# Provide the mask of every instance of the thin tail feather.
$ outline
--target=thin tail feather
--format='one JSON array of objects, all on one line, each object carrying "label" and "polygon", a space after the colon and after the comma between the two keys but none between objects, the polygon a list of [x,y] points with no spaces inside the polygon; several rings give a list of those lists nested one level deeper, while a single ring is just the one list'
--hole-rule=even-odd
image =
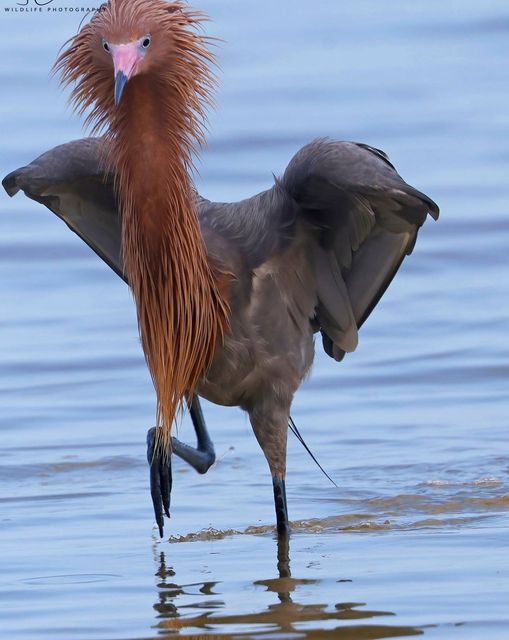
[{"label": "thin tail feather", "polygon": [[331,477],[324,469],[310,449],[304,440],[293,420],[294,419],[289,415],[289,427],[292,432],[303,446],[312,459],[327,479],[337,488],[339,488],[335,481]]}]

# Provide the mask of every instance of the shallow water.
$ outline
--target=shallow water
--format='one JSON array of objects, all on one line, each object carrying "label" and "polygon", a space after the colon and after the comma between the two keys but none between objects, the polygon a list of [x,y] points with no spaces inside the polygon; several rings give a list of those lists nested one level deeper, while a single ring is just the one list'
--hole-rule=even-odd
[{"label": "shallow water", "polygon": [[[321,134],[367,142],[386,150],[405,178],[440,202],[443,217],[421,230],[417,247],[361,333],[359,350],[339,365],[318,351],[312,375],[296,397],[292,415],[304,436],[339,488],[326,481],[294,438],[290,439],[287,491],[293,528],[289,567],[278,558],[269,472],[242,412],[203,403],[219,462],[202,478],[176,460],[171,520],[161,543],[153,528],[143,436],[153,420],[154,396],[138,342],[132,302],[125,286],[55,216],[20,195],[11,201],[1,193],[0,240],[0,629],[10,639],[136,640],[161,637],[374,639],[424,634],[432,638],[509,638],[509,466],[507,401],[509,372],[508,151],[509,9],[504,1],[392,2],[321,3],[281,2],[232,3],[204,0],[200,6],[214,18],[207,30],[225,40],[217,50],[221,67],[217,109],[210,118],[210,144],[200,164],[200,192],[213,199],[237,199],[266,187],[300,145]],[[60,44],[75,31],[79,18],[71,13],[2,14],[0,26],[1,144],[0,167],[2,175],[55,145],[82,135],[80,123],[65,107],[65,97],[47,74]],[[180,436],[192,442],[192,429],[185,419]]]}]

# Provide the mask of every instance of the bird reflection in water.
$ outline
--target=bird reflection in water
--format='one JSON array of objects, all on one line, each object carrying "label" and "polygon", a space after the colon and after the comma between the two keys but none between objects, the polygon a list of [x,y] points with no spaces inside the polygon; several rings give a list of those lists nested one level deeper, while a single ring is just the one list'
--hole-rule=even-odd
[{"label": "bird reflection in water", "polygon": [[[277,577],[253,582],[253,588],[264,586],[267,592],[276,594],[277,600],[257,612],[227,614],[229,607],[223,583],[222,599],[216,587],[222,583],[215,581],[179,585],[175,580],[176,573],[172,567],[167,565],[164,551],[159,552],[159,565],[156,573],[157,583],[157,601],[154,605],[158,620],[155,626],[159,635],[177,635],[181,638],[199,638],[202,630],[203,637],[247,639],[262,635],[267,639],[272,633],[283,634],[289,638],[313,638],[327,640],[337,638],[339,630],[342,638],[361,640],[418,635],[423,633],[422,629],[406,626],[363,624],[348,624],[348,621],[361,620],[383,616],[395,616],[393,612],[361,609],[366,603],[344,602],[331,605],[322,603],[318,604],[301,604],[296,601],[295,593],[302,585],[317,586],[317,598],[321,581],[314,579],[296,579],[291,576],[288,536],[277,539]],[[186,601],[192,595],[200,597],[197,601],[190,603]]]}]

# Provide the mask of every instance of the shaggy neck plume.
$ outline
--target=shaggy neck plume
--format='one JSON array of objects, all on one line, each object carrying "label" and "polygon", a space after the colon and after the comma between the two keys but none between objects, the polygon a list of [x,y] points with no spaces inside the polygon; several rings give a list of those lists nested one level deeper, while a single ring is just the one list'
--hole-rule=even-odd
[{"label": "shaggy neck plume", "polygon": [[195,200],[187,169],[190,151],[186,146],[187,134],[185,121],[179,121],[178,108],[160,108],[168,103],[168,94],[162,100],[157,85],[144,76],[132,80],[126,88],[118,113],[111,119],[109,133],[109,161],[115,171],[122,212],[122,251],[126,273],[135,298],[141,341],[157,395],[157,424],[162,427],[160,444],[169,448],[171,427],[184,396],[193,394],[200,379],[207,369],[228,322],[228,307],[218,288],[217,279],[209,264],[195,209]]},{"label": "shaggy neck plume", "polygon": [[[141,341],[157,395],[157,424],[161,426],[159,444],[169,450],[172,423],[185,394],[192,395],[211,362],[216,347],[228,325],[227,274],[213,270],[212,262],[208,260],[195,209],[195,198],[188,174],[193,147],[202,140],[205,107],[210,103],[214,79],[208,67],[213,61],[206,38],[199,33],[199,25],[205,17],[192,11],[183,0],[107,0],[58,57],[54,69],[61,74],[62,84],[74,84],[71,98],[79,113],[88,112],[85,121],[92,124],[95,132],[105,130],[107,165],[115,175],[122,216],[122,251],[125,270],[135,298]],[[151,33],[150,47],[140,58],[123,91],[118,106],[114,99],[114,65],[108,43],[130,43]]]}]

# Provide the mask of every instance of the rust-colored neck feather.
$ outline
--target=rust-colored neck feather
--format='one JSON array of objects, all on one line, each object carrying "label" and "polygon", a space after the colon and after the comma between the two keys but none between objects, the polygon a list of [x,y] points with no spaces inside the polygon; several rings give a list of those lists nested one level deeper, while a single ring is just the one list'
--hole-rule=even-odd
[{"label": "rust-colored neck feather", "polygon": [[[188,172],[194,145],[201,142],[203,114],[212,82],[208,66],[212,58],[205,45],[206,39],[193,29],[202,19],[180,2],[168,3],[159,0],[110,0],[72,41],[55,63],[64,83],[76,82],[71,98],[81,113],[89,108],[88,121],[94,124],[96,130],[106,127],[105,146],[108,166],[115,174],[122,215],[122,248],[124,265],[135,299],[142,345],[157,394],[157,424],[162,427],[159,444],[169,449],[172,424],[184,395],[192,395],[211,362],[216,347],[228,325],[229,310],[221,273],[216,273],[208,259],[197,216],[195,198]],[[102,37],[115,37],[120,42],[128,42],[133,36],[151,32],[152,36],[150,66],[128,81],[118,108],[113,103],[113,67],[102,47]]]},{"label": "rust-colored neck feather", "polygon": [[[110,157],[116,172],[123,216],[122,239],[123,260],[136,303],[141,342],[157,394],[157,422],[163,429],[163,437],[166,445],[177,409],[185,394],[192,395],[210,363],[227,322],[227,306],[219,291],[215,276],[209,264],[195,209],[195,198],[175,129],[179,119],[165,125],[160,107],[164,97],[158,93],[165,89],[150,86],[150,77],[141,78],[130,88],[121,117],[111,123],[112,143]],[[175,105],[175,118],[179,108]]]}]

